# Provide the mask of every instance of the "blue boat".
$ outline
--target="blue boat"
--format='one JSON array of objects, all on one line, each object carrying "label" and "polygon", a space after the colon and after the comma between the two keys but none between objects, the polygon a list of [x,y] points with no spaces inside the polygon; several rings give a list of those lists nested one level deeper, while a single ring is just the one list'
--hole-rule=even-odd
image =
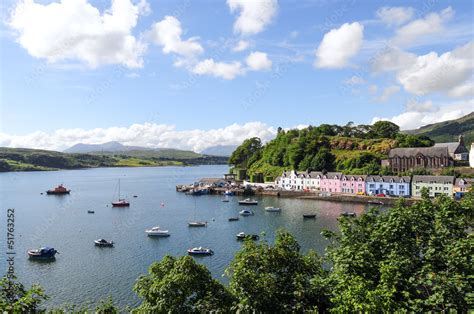
[{"label": "blue boat", "polygon": [[53,259],[55,258],[55,254],[58,253],[58,254],[60,253],[53,248],[49,247],[45,247],[35,250],[28,250],[28,252],[29,258],[34,259]]}]

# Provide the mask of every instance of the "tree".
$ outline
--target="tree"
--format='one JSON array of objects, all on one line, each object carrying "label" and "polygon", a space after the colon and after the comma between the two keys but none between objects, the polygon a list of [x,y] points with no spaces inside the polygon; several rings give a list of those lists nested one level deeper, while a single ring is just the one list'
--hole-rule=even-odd
[{"label": "tree", "polygon": [[196,263],[192,257],[188,256],[177,258],[166,256],[159,262],[155,262],[150,266],[148,275],[139,277],[133,289],[143,301],[141,305],[133,311],[136,313],[146,312],[165,313],[186,313],[220,311],[228,311],[234,300],[232,296],[225,287],[213,278],[205,266]]},{"label": "tree", "polygon": [[[261,140],[257,137],[252,137],[254,138],[247,139],[234,151],[229,159],[229,164],[236,166],[242,167],[243,168],[247,168],[253,162],[260,158],[260,154],[262,149],[262,145]],[[250,159],[252,162],[249,162]]]},{"label": "tree", "polygon": [[396,137],[400,130],[399,126],[389,121],[377,121],[379,122],[375,122],[372,126],[372,129],[375,135],[379,138],[390,138],[394,139]]},{"label": "tree", "polygon": [[14,279],[10,279],[4,276],[0,281],[0,309],[8,313],[31,313],[36,311],[41,303],[48,298],[45,294],[43,289],[38,285],[32,285],[27,291],[25,287]]},{"label": "tree", "polygon": [[275,313],[313,311],[317,309],[322,310],[327,308],[326,292],[322,283],[326,275],[322,267],[322,259],[313,252],[304,255],[300,253],[300,247],[294,237],[287,232],[281,230],[277,233],[274,246],[262,241],[258,243],[248,240],[237,254],[226,272],[230,277],[230,289],[238,300],[238,305],[236,309],[245,312],[258,312]]},{"label": "tree", "polygon": [[329,250],[328,259],[333,265],[333,270],[330,275],[332,310],[336,312],[451,312],[467,312],[473,306],[472,281],[474,270],[473,255],[473,235],[467,231],[473,227],[471,194],[465,203],[460,203],[444,196],[439,197],[432,202],[424,192],[423,200],[411,206],[406,205],[402,199],[394,208],[382,213],[374,209],[355,220],[343,218],[340,222],[340,234],[326,231],[326,236],[334,241]]},{"label": "tree", "polygon": [[331,153],[329,149],[325,148],[321,148],[314,157],[311,161],[311,169],[318,171],[326,170],[328,171],[333,169],[334,167],[335,156]]}]

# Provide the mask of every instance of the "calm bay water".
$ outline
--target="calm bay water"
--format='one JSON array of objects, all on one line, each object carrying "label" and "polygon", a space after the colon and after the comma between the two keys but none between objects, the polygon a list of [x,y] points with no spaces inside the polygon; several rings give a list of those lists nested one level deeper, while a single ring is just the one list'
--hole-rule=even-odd
[{"label": "calm bay water", "polygon": [[[203,177],[220,177],[229,169],[225,166],[201,166],[197,167],[113,168],[44,172],[0,173],[1,234],[0,239],[0,252],[6,252],[6,208],[15,208],[15,269],[17,277],[26,285],[40,283],[51,298],[45,303],[46,307],[69,303],[82,304],[86,302],[94,303],[110,295],[120,305],[136,305],[139,301],[131,288],[138,276],[147,272],[148,265],[168,254],[177,256],[186,254],[186,249],[196,246],[211,247],[215,252],[214,256],[196,258],[199,262],[207,266],[215,277],[225,282],[224,271],[242,244],[234,238],[238,232],[257,233],[265,232],[264,240],[273,241],[275,232],[278,228],[285,228],[295,235],[304,250],[313,249],[322,254],[328,242],[319,234],[323,228],[336,230],[338,215],[344,211],[363,212],[366,206],[359,204],[290,199],[271,197],[257,198],[260,205],[248,207],[255,211],[255,216],[241,217],[239,221],[229,223],[228,218],[237,215],[244,207],[237,204],[238,197],[231,197],[229,203],[222,202],[222,197],[213,195],[189,196],[175,191],[176,184],[191,183]],[[55,247],[60,253],[54,262],[37,262],[28,260],[26,250],[47,245]],[[109,205],[112,199],[117,196],[117,182],[120,177],[122,194],[132,202],[130,208],[113,208]],[[148,238],[143,230],[157,225],[169,230],[172,235],[167,238]],[[62,182],[73,191],[69,196],[49,196],[40,194]],[[115,248],[95,248],[93,241],[99,237],[115,241]],[[209,222],[208,228],[188,228],[187,222],[191,220],[204,220]],[[281,213],[265,213],[264,206],[274,206],[283,208]],[[5,254],[1,254],[0,267],[3,275],[7,267]],[[302,213],[317,213],[317,219],[303,220]],[[88,214],[86,210],[94,210],[96,214]]]}]

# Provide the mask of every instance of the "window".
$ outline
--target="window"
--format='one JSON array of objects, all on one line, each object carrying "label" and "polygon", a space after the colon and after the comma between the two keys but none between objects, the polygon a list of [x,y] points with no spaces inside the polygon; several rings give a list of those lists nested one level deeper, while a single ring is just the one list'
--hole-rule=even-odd
[{"label": "window", "polygon": [[399,189],[402,190],[404,190],[405,186],[403,185],[399,185]]}]

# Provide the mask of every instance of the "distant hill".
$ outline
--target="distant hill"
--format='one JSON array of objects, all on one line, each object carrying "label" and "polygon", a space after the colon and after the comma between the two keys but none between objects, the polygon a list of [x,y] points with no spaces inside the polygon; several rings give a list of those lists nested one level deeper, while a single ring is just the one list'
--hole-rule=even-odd
[{"label": "distant hill", "polygon": [[424,135],[429,137],[438,143],[449,142],[454,142],[458,141],[458,137],[461,133],[464,137],[464,141],[467,148],[474,142],[474,112],[472,112],[465,116],[455,120],[446,121],[438,123],[427,125],[422,127],[415,130],[409,130],[404,132],[409,134]]},{"label": "distant hill", "polygon": [[115,141],[105,143],[101,144],[86,144],[80,143],[76,144],[69,148],[63,151],[66,153],[87,153],[104,151],[115,152],[121,151],[140,150],[151,150],[150,148],[135,146],[127,146]]},{"label": "distant hill", "polygon": [[206,149],[201,152],[203,154],[208,155],[219,156],[230,157],[232,153],[237,147],[239,145],[216,145],[218,146],[213,146]]}]

